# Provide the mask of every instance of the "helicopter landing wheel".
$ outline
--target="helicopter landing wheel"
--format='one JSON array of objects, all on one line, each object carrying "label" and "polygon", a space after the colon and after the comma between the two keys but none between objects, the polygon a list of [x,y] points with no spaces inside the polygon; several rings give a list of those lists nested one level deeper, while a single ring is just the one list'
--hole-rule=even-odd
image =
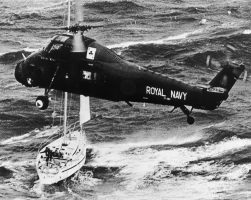
[{"label": "helicopter landing wheel", "polygon": [[187,123],[189,124],[193,124],[195,120],[193,117],[189,116],[187,118]]},{"label": "helicopter landing wheel", "polygon": [[36,100],[36,108],[37,106],[40,110],[44,110],[48,108],[49,104],[49,100],[48,96],[38,96]]}]

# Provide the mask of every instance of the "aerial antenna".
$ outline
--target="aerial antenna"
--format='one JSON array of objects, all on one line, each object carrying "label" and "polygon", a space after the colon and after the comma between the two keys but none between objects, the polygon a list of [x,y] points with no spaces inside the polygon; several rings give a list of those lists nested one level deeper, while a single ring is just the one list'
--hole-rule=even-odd
[{"label": "aerial antenna", "polygon": [[22,56],[24,60],[26,60],[26,56],[22,53]]},{"label": "aerial antenna", "polygon": [[[64,92],[64,119],[63,124],[64,122],[63,127],[64,127],[63,130],[64,136],[66,136],[67,130],[67,113],[68,97],[68,93],[66,92]],[[67,24],[68,29],[70,27],[70,23],[71,7],[71,0],[68,0],[68,11]]]}]

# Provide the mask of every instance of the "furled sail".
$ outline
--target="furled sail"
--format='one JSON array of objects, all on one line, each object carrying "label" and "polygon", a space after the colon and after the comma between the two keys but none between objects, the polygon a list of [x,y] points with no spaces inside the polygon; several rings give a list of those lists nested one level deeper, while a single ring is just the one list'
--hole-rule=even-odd
[{"label": "furled sail", "polygon": [[80,112],[79,116],[80,116],[79,122],[80,120],[80,125],[81,125],[86,122],[90,120],[91,119],[90,110],[90,105],[89,96],[80,95]]}]

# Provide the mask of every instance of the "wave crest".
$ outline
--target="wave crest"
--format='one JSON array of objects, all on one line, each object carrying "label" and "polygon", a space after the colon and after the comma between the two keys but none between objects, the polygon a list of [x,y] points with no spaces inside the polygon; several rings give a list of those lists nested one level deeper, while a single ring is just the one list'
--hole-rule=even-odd
[{"label": "wave crest", "polygon": [[89,9],[94,9],[100,12],[101,13],[111,14],[118,13],[122,13],[120,12],[126,13],[124,12],[129,13],[136,12],[144,10],[144,7],[137,4],[133,2],[129,1],[110,2],[106,1],[96,1],[98,2],[88,3],[84,5],[84,6]]}]

